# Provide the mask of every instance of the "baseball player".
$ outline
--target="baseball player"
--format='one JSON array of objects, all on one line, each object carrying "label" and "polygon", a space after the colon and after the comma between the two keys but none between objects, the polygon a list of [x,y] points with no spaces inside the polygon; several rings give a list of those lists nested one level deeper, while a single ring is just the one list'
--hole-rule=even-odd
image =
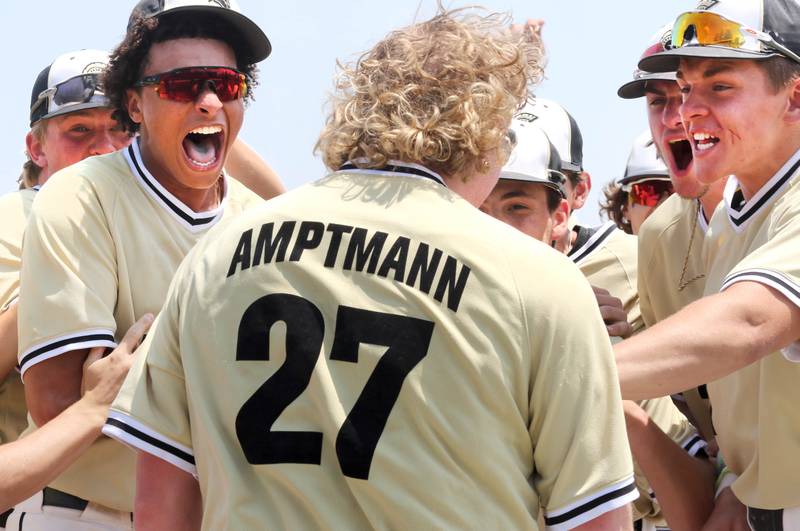
[{"label": "baseball player", "polygon": [[800,525],[800,489],[796,488],[800,462],[785,457],[799,454],[799,424],[793,420],[800,392],[796,384],[800,371],[795,341],[800,337],[796,232],[799,228],[797,171],[800,132],[796,113],[800,74],[800,45],[793,25],[800,15],[800,4],[775,0],[721,0],[701,3],[697,10],[680,14],[673,27],[671,49],[644,59],[639,66],[648,71],[677,70],[677,79],[685,98],[679,110],[692,144],[696,177],[705,182],[710,176],[731,175],[724,190],[723,204],[712,218],[705,247],[708,253],[705,296],[641,335],[619,345],[617,352],[623,394],[634,397],[673,392],[707,382],[715,430],[724,462],[738,476],[731,489],[748,508],[749,523],[753,529],[792,529]]},{"label": "baseball player", "polygon": [[[642,401],[639,405],[626,402],[626,419],[635,462],[636,483],[640,496],[633,505],[637,528],[654,529],[665,525],[659,502],[646,477],[647,473],[655,475],[656,483],[664,487],[660,490],[667,501],[665,514],[679,529],[703,524],[710,509],[712,477],[712,469],[705,459],[705,443],[686,419],[675,407],[668,397]],[[543,131],[526,120],[524,114],[515,117],[510,128],[510,134],[515,146],[509,161],[502,170],[499,182],[480,209],[532,237],[547,244],[567,230],[567,210],[563,183],[567,180],[560,171],[560,156]],[[652,178],[666,172],[664,165],[657,157],[650,138],[640,138],[635,142],[622,182],[627,186],[644,177]],[[706,486],[706,510],[697,518],[693,513],[694,496],[698,489],[692,484],[700,482]],[[644,466],[637,464],[640,457]]]},{"label": "baseball player", "polygon": [[516,32],[505,30],[506,19],[462,10],[438,13],[433,19],[394,31],[344,70],[318,147],[332,175],[266,203],[202,241],[179,268],[163,309],[113,407],[104,432],[140,450],[136,524],[148,529],[189,525],[212,529],[340,527],[347,528],[466,528],[535,529],[540,503],[551,528],[625,529],[631,526],[627,503],[635,497],[629,453],[608,350],[609,343],[589,287],[568,260],[476,210],[495,183],[507,155],[506,133],[513,114],[527,95],[527,85],[540,76],[541,48]]},{"label": "baseball player", "polygon": [[[175,269],[193,244],[214,225],[262,200],[221,172],[227,154],[241,127],[248,84],[254,80],[255,64],[269,55],[270,43],[257,25],[240,13],[217,2],[140,2],[132,15],[131,29],[114,54],[103,79],[106,92],[124,129],[140,133],[127,149],[110,155],[88,159],[63,170],[36,197],[25,236],[19,310],[20,362],[30,414],[39,427],[80,398],[81,367],[90,347],[114,347],[117,338],[139,315],[158,312]],[[115,442],[103,438],[91,446],[77,462],[41,493],[17,506],[8,523],[10,529],[33,527],[67,529],[130,529],[134,489],[135,455]]]}]

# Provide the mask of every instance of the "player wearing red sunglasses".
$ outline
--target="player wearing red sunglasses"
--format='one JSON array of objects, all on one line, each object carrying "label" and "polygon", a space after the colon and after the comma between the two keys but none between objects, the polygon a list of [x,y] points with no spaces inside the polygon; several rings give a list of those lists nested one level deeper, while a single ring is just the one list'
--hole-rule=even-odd
[{"label": "player wearing red sunglasses", "polygon": [[[91,347],[112,347],[138,316],[159,311],[175,269],[194,243],[218,222],[262,201],[223,172],[223,166],[244,120],[244,101],[255,82],[256,64],[270,53],[270,43],[256,24],[224,2],[143,0],[134,9],[125,38],[114,52],[103,82],[115,116],[127,131],[139,133],[130,147],[114,154],[88,159],[61,172],[37,197],[25,237],[21,283],[24,294],[19,303],[20,362],[30,414],[39,427],[79,399],[82,363]],[[19,529],[23,515],[25,528],[36,525],[52,529],[131,529],[135,480],[135,455],[118,443],[104,438],[96,442],[44,492],[19,505],[9,521],[10,529]],[[58,512],[42,509],[47,506],[59,507]]]}]

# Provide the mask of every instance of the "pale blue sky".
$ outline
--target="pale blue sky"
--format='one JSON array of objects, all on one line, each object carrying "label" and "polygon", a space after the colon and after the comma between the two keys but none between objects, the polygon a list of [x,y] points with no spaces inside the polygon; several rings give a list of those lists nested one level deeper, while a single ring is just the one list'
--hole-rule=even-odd
[{"label": "pale blue sky", "polygon": [[[390,30],[430,16],[435,8],[435,0],[395,0],[388,2],[358,0],[283,2],[250,0],[239,0],[242,10],[262,27],[273,44],[273,55],[261,64],[261,86],[257,89],[255,102],[248,108],[242,135],[279,173],[289,189],[323,176],[324,168],[311,151],[324,121],[324,102],[331,87],[336,59],[349,60],[368,48]],[[631,77],[635,64],[650,35],[678,14],[695,6],[693,0],[558,1],[486,0],[481,4],[494,11],[510,11],[518,23],[530,17],[545,19],[544,37],[548,55],[547,78],[535,93],[562,103],[578,121],[584,137],[584,162],[595,183],[589,203],[578,214],[584,224],[597,223],[597,196],[603,184],[622,173],[632,140],[647,126],[643,101],[621,101],[616,95],[616,88]],[[0,88],[0,101],[5,101],[6,121],[0,131],[0,192],[13,190],[24,159],[24,137],[28,129],[28,109],[31,88],[37,73],[61,53],[84,48],[112,49],[121,39],[134,0],[85,0],[69,3],[58,0],[39,0],[35,2],[17,2],[5,16],[6,24],[0,38],[6,74]],[[474,2],[444,2],[453,8]]]}]

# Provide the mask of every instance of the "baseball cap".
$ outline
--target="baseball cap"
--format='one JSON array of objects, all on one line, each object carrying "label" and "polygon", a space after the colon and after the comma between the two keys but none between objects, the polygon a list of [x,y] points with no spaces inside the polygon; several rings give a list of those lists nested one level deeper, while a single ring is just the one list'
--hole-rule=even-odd
[{"label": "baseball cap", "polygon": [[108,65],[109,55],[106,51],[87,49],[64,54],[58,57],[48,66],[39,73],[32,89],[30,113],[30,126],[41,120],[64,114],[92,108],[111,106],[100,85],[100,76]]},{"label": "baseball cap", "polygon": [[583,170],[582,160],[583,156],[583,141],[581,133],[575,120],[562,106],[555,102],[547,99],[536,97],[533,103],[529,103],[516,115],[520,120],[533,123],[544,131],[561,156],[560,171],[574,171],[579,172]]},{"label": "baseball cap", "polygon": [[[645,90],[648,81],[676,81],[676,75],[674,71],[653,73],[642,70],[637,67],[634,71],[633,80],[624,84],[618,89],[617,93],[620,98],[627,99],[633,99],[640,98],[645,96]],[[667,24],[658,30],[651,38],[645,50],[640,58],[640,61],[646,57],[665,51],[671,39],[672,24]]]},{"label": "baseball cap", "polygon": [[652,72],[676,71],[681,57],[761,60],[777,56],[783,56],[800,63],[800,4],[795,0],[701,0],[696,9],[680,14],[674,24],[669,49],[642,59],[638,68]]},{"label": "baseball cap", "polygon": [[561,158],[556,148],[550,141],[544,131],[525,118],[515,117],[509,129],[509,136],[514,147],[508,161],[500,172],[500,179],[523,181],[542,184],[558,192],[562,197],[566,197],[565,188],[566,177],[560,172]]},{"label": "baseball cap", "polygon": [[658,152],[649,130],[647,130],[639,135],[634,141],[626,166],[624,175],[618,182],[621,186],[630,185],[643,180],[662,180],[669,181],[670,179],[667,167],[661,158]]},{"label": "baseball cap", "polygon": [[267,58],[271,52],[271,44],[264,32],[256,23],[241,13],[240,9],[236,0],[140,0],[133,10],[128,22],[128,31],[132,29],[133,22],[138,18],[162,17],[166,15],[172,15],[196,13],[210,13],[228,23],[236,33],[240,35],[246,44],[245,56],[238,59],[247,64],[257,63]]}]

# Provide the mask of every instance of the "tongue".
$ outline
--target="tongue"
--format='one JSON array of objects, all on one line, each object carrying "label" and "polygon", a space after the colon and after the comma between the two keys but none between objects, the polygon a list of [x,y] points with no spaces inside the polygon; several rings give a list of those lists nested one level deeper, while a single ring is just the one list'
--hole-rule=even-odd
[{"label": "tongue", "polygon": [[212,135],[187,135],[183,142],[184,149],[191,160],[204,164],[212,162],[216,157],[216,146]]}]

